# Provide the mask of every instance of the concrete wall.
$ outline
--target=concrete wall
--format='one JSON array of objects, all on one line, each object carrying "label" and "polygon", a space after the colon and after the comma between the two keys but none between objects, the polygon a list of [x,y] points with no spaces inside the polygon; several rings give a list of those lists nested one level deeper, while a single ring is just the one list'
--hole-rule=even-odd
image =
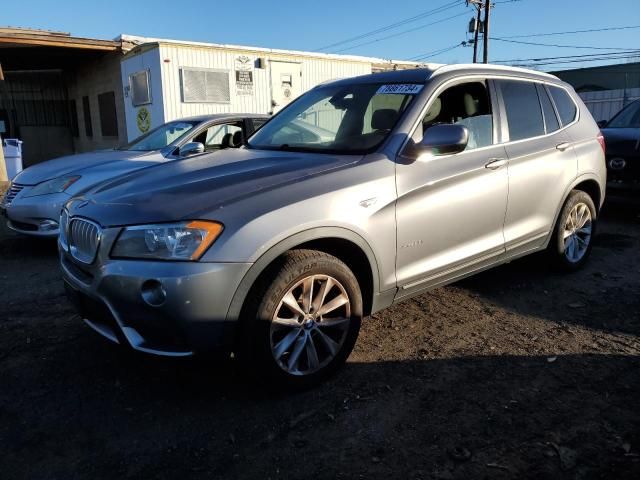
[{"label": "concrete wall", "polygon": [[[82,152],[116,147],[127,140],[123,91],[120,72],[120,62],[123,55],[119,54],[106,54],[99,59],[84,64],[69,75],[68,80],[68,99],[75,99],[78,118],[78,136],[73,138],[75,152]],[[118,126],[118,136],[102,136],[100,114],[98,102],[98,95],[107,92],[114,92],[115,96],[117,122]],[[89,96],[90,110],[93,134],[90,138],[86,134],[83,107],[83,96]]]}]

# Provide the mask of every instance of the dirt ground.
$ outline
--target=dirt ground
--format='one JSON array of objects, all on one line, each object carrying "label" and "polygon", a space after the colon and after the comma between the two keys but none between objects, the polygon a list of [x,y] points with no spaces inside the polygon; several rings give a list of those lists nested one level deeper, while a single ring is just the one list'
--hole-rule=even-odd
[{"label": "dirt ground", "polygon": [[213,364],[210,359],[162,359],[129,353],[108,343],[83,324],[66,301],[58,269],[54,243],[22,238],[0,229],[0,479],[224,478],[277,479],[361,479],[377,478],[426,479],[586,478],[640,479],[640,207],[612,201],[606,206],[590,264],[578,274],[562,275],[548,272],[537,257],[521,260],[421,296],[366,319],[358,344],[345,369],[323,386],[303,393],[277,393],[249,383],[237,374],[233,362]]}]

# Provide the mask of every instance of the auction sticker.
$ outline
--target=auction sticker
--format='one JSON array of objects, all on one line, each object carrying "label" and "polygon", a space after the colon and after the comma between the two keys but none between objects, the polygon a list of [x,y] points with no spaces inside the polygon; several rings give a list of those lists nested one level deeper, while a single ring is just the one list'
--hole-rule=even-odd
[{"label": "auction sticker", "polygon": [[383,85],[378,89],[377,94],[404,94],[415,95],[421,91],[424,85],[420,84],[389,84],[387,85]]}]

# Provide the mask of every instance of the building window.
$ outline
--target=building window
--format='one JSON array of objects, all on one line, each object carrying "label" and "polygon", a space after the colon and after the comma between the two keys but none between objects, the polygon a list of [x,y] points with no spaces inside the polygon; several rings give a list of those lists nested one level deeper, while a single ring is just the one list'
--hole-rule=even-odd
[{"label": "building window", "polygon": [[85,133],[87,137],[92,137],[93,133],[91,115],[89,97],[87,96],[82,97],[83,109],[84,123],[85,129]]},{"label": "building window", "polygon": [[152,102],[151,95],[149,77],[149,70],[144,70],[131,74],[129,78],[132,102],[133,106],[138,106],[148,104]]},{"label": "building window", "polygon": [[79,137],[79,127],[77,107],[75,98],[68,101],[69,103],[70,129],[73,137]]},{"label": "building window", "polygon": [[102,136],[107,136],[118,137],[118,129],[115,97],[115,93],[112,91],[98,95],[99,115],[100,115],[101,129]]},{"label": "building window", "polygon": [[222,70],[181,68],[182,101],[186,103],[230,103],[230,88],[229,71]]}]

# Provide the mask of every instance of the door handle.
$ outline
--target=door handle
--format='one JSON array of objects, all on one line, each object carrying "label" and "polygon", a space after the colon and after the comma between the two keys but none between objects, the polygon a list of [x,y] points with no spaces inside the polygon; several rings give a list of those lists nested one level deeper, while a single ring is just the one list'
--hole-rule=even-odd
[{"label": "door handle", "polygon": [[485,164],[485,168],[491,169],[494,170],[506,165],[507,161],[506,159],[502,158],[490,158],[488,162]]},{"label": "door handle", "polygon": [[556,149],[560,151],[564,151],[570,147],[571,146],[570,143],[566,142],[563,142],[557,145],[556,144]]}]

